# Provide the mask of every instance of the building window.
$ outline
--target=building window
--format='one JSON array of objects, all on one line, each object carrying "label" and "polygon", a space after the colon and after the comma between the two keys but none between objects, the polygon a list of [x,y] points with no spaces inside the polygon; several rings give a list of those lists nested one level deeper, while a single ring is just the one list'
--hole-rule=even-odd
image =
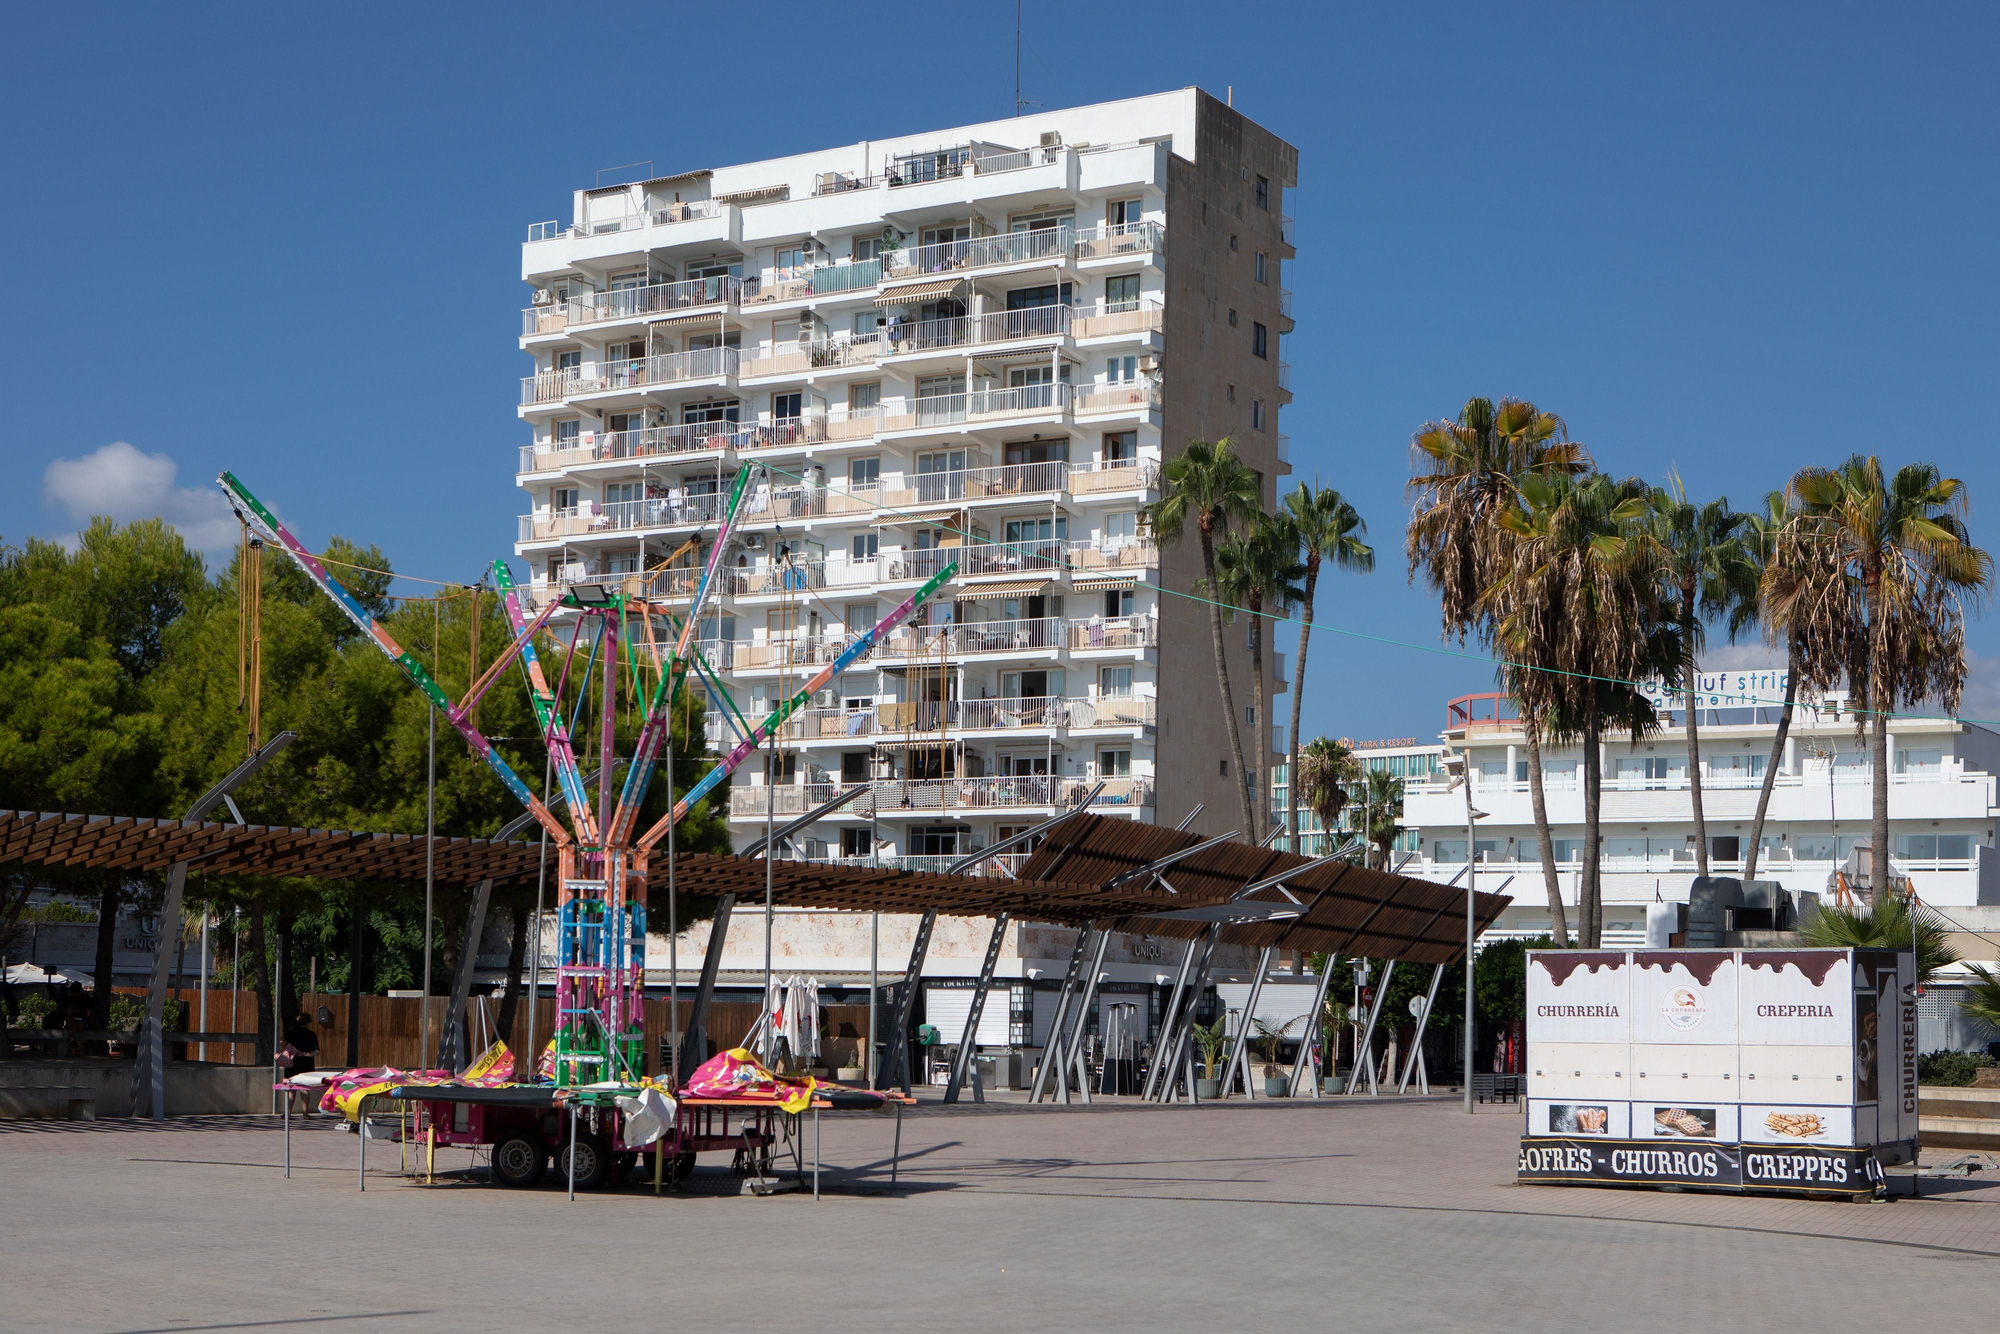
[{"label": "building window", "polygon": [[862,263],[874,260],[880,255],[882,240],[880,235],[866,237],[856,237],[853,242],[852,256],[854,263]]},{"label": "building window", "polygon": [[851,537],[851,559],[855,561],[866,561],[875,559],[878,554],[878,534],[871,532],[864,534],[856,534]]},{"label": "building window", "polygon": [[1106,379],[1109,384],[1129,384],[1137,381],[1137,355],[1124,355],[1108,357],[1106,365]]},{"label": "building window", "polygon": [[1252,429],[1261,430],[1265,428],[1264,400],[1257,399],[1252,402]]},{"label": "building window", "polygon": [[554,422],[554,442],[558,448],[571,448],[577,444],[580,436],[581,424],[580,420],[566,420]]},{"label": "building window", "polygon": [[772,398],[772,413],[774,420],[796,420],[802,415],[802,394],[798,392],[774,394]]},{"label": "building window", "polygon": [[871,489],[879,486],[880,468],[880,457],[854,458],[849,463],[849,488],[860,489]]},{"label": "building window", "polygon": [[1136,275],[1122,275],[1106,279],[1105,308],[1107,314],[1137,310],[1140,296],[1140,278]]},{"label": "building window", "polygon": [[1110,201],[1107,206],[1107,225],[1114,227],[1126,227],[1135,225],[1142,220],[1142,200],[1137,198]]},{"label": "building window", "polygon": [[1270,207],[1270,182],[1267,177],[1260,175],[1256,177],[1255,200],[1258,207],[1267,211]]},{"label": "building window", "polygon": [[1229,762],[1226,758],[1219,761],[1219,776],[1228,777],[1229,773]]},{"label": "building window", "polygon": [[1226,401],[1233,403],[1236,401],[1236,387],[1231,383],[1226,386]]},{"label": "building window", "polygon": [[1131,616],[1134,609],[1134,595],[1132,589],[1115,589],[1104,592],[1104,615],[1111,620]]},{"label": "building window", "polygon": [[1108,464],[1123,461],[1136,459],[1136,432],[1105,433],[1102,439],[1101,455],[1102,461]]},{"label": "building window", "polygon": [[[843,858],[856,858],[873,856],[873,831],[870,827],[841,829],[841,854]],[[842,776],[844,782],[850,783],[865,782],[868,777],[868,754],[863,752],[843,755]],[[858,772],[850,773],[850,762],[859,760]]]},{"label": "building window", "polygon": [[[1130,666],[1107,667],[1100,668],[1099,679],[1099,692],[1101,696],[1113,698],[1129,698],[1133,695],[1132,684],[1132,670]],[[1115,593],[1108,596],[1116,597]]]},{"label": "building window", "polygon": [[1253,276],[1255,281],[1259,283],[1268,283],[1266,252],[1260,250],[1255,252],[1253,263]]},{"label": "building window", "polygon": [[1131,754],[1129,749],[1107,749],[1098,751],[1098,778],[1130,778]]},{"label": "building window", "polygon": [[1128,543],[1136,537],[1138,514],[1134,511],[1110,513],[1105,516],[1103,530],[1105,541],[1115,543]]},{"label": "building window", "polygon": [[1262,358],[1268,358],[1268,334],[1266,326],[1261,323],[1253,323],[1253,355]]},{"label": "building window", "polygon": [[552,368],[558,371],[577,369],[581,363],[581,352],[578,348],[554,352],[552,359]]},{"label": "building window", "polygon": [[1229,249],[1233,252],[1238,250],[1239,246],[1239,240],[1237,234],[1232,233],[1229,237]]},{"label": "building window", "polygon": [[1236,309],[1230,308],[1227,313],[1227,320],[1230,327],[1238,327],[1239,323],[1239,317]]},{"label": "building window", "polygon": [[579,490],[574,487],[551,488],[550,497],[551,509],[557,513],[574,513],[578,507]]}]

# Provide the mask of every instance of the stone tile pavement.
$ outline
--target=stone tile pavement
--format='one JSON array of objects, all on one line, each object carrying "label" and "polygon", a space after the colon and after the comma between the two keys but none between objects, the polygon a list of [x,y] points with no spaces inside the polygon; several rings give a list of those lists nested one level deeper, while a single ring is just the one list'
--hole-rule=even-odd
[{"label": "stone tile pavement", "polygon": [[[1763,1330],[1958,1319],[2000,1310],[2000,1176],[1926,1185],[1925,1198],[1876,1205],[1514,1185],[1511,1175],[1519,1112],[1500,1106],[1467,1118],[1454,1101],[1388,1099],[1157,1108],[1101,1102],[1089,1107],[923,1107],[905,1117],[902,1188],[887,1191],[888,1119],[858,1115],[825,1120],[828,1198],[744,1198],[712,1191],[659,1201],[638,1187],[566,1200],[560,1189],[507,1193],[478,1181],[463,1150],[440,1153],[441,1184],[415,1186],[392,1175],[394,1150],[372,1145],[370,1190],[355,1191],[353,1138],[317,1121],[294,1136],[294,1177],[281,1177],[282,1138],[268,1117],[203,1118],[177,1122],[0,1123],[0,1328],[58,1332],[271,1329],[438,1332],[589,1325],[646,1328],[691,1321],[808,1321],[832,1329],[1238,1330],[1355,1324],[1390,1330]],[[704,1185],[727,1186],[720,1169],[703,1169]]]}]

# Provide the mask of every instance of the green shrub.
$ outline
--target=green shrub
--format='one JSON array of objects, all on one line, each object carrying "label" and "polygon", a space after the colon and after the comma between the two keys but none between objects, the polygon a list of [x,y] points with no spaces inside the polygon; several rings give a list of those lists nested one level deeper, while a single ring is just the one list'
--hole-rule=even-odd
[{"label": "green shrub", "polygon": [[42,1029],[48,1027],[48,1020],[55,1010],[55,1003],[45,992],[31,991],[21,999],[12,1026],[24,1029]]},{"label": "green shrub", "polygon": [[1951,1050],[1940,1050],[1919,1056],[1918,1067],[1919,1084],[1948,1087],[1966,1087],[1973,1084],[1976,1071],[1994,1065],[1993,1059],[1987,1055]]}]

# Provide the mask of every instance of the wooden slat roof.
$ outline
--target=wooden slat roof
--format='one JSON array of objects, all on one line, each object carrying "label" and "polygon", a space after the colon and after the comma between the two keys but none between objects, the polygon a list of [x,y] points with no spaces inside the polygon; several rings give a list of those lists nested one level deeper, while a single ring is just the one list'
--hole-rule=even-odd
[{"label": "wooden slat roof", "polygon": [[[1027,920],[1069,924],[1111,920],[1157,935],[1192,940],[1206,923],[1153,915],[1228,903],[1245,885],[1309,863],[1309,859],[1233,841],[1192,855],[1162,873],[1173,893],[1148,878],[1107,890],[1114,877],[1202,841],[1200,836],[1118,817],[1078,815],[1051,830],[1016,880],[777,860],[769,865],[774,903],[788,907],[984,916],[1006,911]],[[158,872],[183,859],[202,873],[413,882],[424,878],[427,840],[422,836],[76,814],[0,811],[0,862]],[[1252,899],[1303,910],[1298,917],[1231,923],[1221,937],[1232,944],[1442,963],[1462,957],[1465,893],[1448,885],[1345,865],[1327,865],[1300,872],[1282,887],[1256,891]],[[438,837],[434,841],[435,875],[448,883],[470,884],[489,877],[501,888],[533,883],[540,864],[539,842]],[[750,904],[764,893],[766,866],[762,859],[684,852],[677,858],[677,884],[691,895],[734,893]],[[1474,897],[1477,930],[1490,925],[1509,900],[1480,893]],[[648,867],[655,897],[665,884],[664,854]]]},{"label": "wooden slat roof", "polygon": [[[1300,917],[1241,923],[1225,927],[1221,938],[1235,944],[1403,960],[1414,963],[1446,963],[1463,957],[1466,933],[1464,889],[1341,863],[1303,869],[1280,887],[1256,891],[1251,899],[1302,908]],[[1150,878],[1110,891],[1105,901],[1122,903],[1134,929],[1189,940],[1206,930],[1203,922],[1152,917],[1146,914],[1227,902],[1245,886],[1312,863],[1312,859],[1232,841],[1189,856],[1160,873],[1171,893]],[[1094,886],[1203,841],[1202,835],[1108,816],[1079,816],[1052,829],[1021,871],[1023,879]],[[1508,904],[1507,896],[1474,893],[1474,932],[1485,930]]]}]

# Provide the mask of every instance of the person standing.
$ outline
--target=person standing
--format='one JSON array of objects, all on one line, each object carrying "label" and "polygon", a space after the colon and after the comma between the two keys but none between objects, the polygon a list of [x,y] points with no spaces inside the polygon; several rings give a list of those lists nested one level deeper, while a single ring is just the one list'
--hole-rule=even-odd
[{"label": "person standing", "polygon": [[[309,1015],[302,1011],[297,1013],[283,1034],[284,1046],[280,1053],[281,1065],[287,1051],[291,1054],[285,1070],[287,1080],[295,1080],[298,1076],[315,1071],[320,1042]],[[303,1092],[293,1091],[286,1096],[301,1100],[303,1114],[310,1117],[315,1100]]]}]

